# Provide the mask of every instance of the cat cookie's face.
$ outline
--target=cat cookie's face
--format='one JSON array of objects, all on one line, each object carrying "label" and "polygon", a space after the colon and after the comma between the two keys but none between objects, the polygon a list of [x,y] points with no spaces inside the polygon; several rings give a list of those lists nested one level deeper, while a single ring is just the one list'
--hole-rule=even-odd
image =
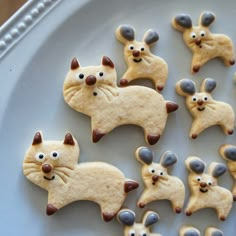
[{"label": "cat cookie's face", "polygon": [[24,174],[28,179],[41,187],[46,188],[50,183],[57,184],[66,184],[71,174],[77,163],[79,155],[79,148],[77,143],[70,133],[66,135],[64,141],[43,141],[41,132],[37,132],[34,137],[33,142],[26,153],[24,160],[23,167]]}]

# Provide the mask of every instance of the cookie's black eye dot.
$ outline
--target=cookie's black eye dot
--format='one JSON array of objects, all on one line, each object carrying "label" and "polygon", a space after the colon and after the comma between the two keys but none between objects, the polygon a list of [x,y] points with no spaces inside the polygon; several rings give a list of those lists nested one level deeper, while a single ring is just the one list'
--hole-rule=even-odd
[{"label": "cookie's black eye dot", "polygon": [[131,233],[131,236],[135,236],[135,233]]},{"label": "cookie's black eye dot", "polygon": [[153,170],[151,170],[152,173],[156,173],[155,172],[154,168]]},{"label": "cookie's black eye dot", "polygon": [[97,92],[93,92],[93,95],[96,96],[97,96]]},{"label": "cookie's black eye dot", "polygon": [[43,154],[39,154],[39,157],[38,155],[39,159],[43,159],[44,157],[44,155]]},{"label": "cookie's black eye dot", "polygon": [[200,178],[196,178],[198,179],[196,180],[200,182],[201,179]]},{"label": "cookie's black eye dot", "polygon": [[57,157],[58,155],[58,153],[57,152],[53,152],[52,155],[53,157]]},{"label": "cookie's black eye dot", "polygon": [[145,234],[144,232],[142,236],[147,236],[146,232]]},{"label": "cookie's black eye dot", "polygon": [[209,99],[206,97],[204,97],[204,100],[207,101]]},{"label": "cookie's black eye dot", "polygon": [[99,75],[100,76],[102,77],[104,74],[103,72],[100,72]]},{"label": "cookie's black eye dot", "polygon": [[163,175],[163,172],[160,172],[160,175]]},{"label": "cookie's black eye dot", "polygon": [[129,47],[130,50],[133,50],[134,48],[133,44],[132,46],[131,44]]},{"label": "cookie's black eye dot", "polygon": [[142,46],[140,50],[143,51],[146,49],[143,47]]},{"label": "cookie's black eye dot", "polygon": [[195,101],[197,100],[196,97],[193,97],[192,100]]},{"label": "cookie's black eye dot", "polygon": [[82,79],[84,78],[84,74],[80,73],[82,74],[79,74],[79,78]]}]

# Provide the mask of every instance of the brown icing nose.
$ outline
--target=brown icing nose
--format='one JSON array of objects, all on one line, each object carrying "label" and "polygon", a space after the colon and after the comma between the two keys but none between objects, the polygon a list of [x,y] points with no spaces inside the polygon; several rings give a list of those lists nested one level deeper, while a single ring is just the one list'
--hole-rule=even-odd
[{"label": "brown icing nose", "polygon": [[204,101],[201,99],[200,98],[197,102],[198,105],[203,105]]},{"label": "brown icing nose", "polygon": [[152,175],[152,179],[154,182],[158,181],[158,178],[160,178],[156,175],[154,175],[153,177]]},{"label": "brown icing nose", "polygon": [[52,166],[49,164],[43,164],[42,167],[42,171],[47,174],[48,172],[49,174],[52,170]]},{"label": "brown icing nose", "polygon": [[138,50],[134,50],[132,54],[134,57],[139,57],[140,55],[140,51]]},{"label": "brown icing nose", "polygon": [[201,40],[200,39],[196,39],[195,42],[196,45],[200,45],[201,44]]},{"label": "brown icing nose", "polygon": [[208,185],[204,182],[202,182],[201,181],[200,186],[204,188],[205,187]]},{"label": "brown icing nose", "polygon": [[90,86],[95,84],[96,82],[96,77],[92,75],[90,75],[86,78],[85,82],[86,80],[86,84]]}]

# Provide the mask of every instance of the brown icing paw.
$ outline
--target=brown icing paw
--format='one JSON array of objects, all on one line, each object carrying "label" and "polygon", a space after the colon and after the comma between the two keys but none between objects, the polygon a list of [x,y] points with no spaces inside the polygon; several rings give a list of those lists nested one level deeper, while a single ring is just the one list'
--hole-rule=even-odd
[{"label": "brown icing paw", "polygon": [[141,202],[138,204],[139,208],[144,208],[146,206],[145,203]]},{"label": "brown icing paw", "polygon": [[175,210],[175,211],[177,214],[181,213],[182,209],[180,207],[176,207]]},{"label": "brown icing paw", "polygon": [[200,70],[200,66],[194,66],[192,69],[194,73],[196,73]]},{"label": "brown icing paw", "polygon": [[133,181],[126,181],[124,186],[124,190],[126,194],[127,193],[139,187],[139,184],[137,182]]},{"label": "brown icing paw", "polygon": [[157,86],[157,90],[160,91],[161,91],[165,88],[162,86]]},{"label": "brown icing paw", "polygon": [[57,211],[59,210],[51,204],[48,204],[46,210],[46,214],[50,216],[51,215],[52,215]]},{"label": "brown icing paw", "polygon": [[195,134],[192,134],[191,138],[192,136],[192,139],[195,139],[199,136]]},{"label": "brown icing paw", "polygon": [[233,201],[236,201],[236,195],[233,195]]},{"label": "brown icing paw", "polygon": [[128,80],[124,79],[121,79],[120,82],[120,86],[124,87],[128,85]]},{"label": "brown icing paw", "polygon": [[160,138],[160,135],[147,135],[147,139],[149,144],[152,145],[156,144]]},{"label": "brown icing paw", "polygon": [[223,221],[227,220],[226,219],[226,217],[224,216],[220,216],[220,220]]},{"label": "brown icing paw", "polygon": [[102,133],[98,130],[97,129],[93,130],[92,136],[92,140],[95,144],[96,143],[106,134],[104,133]]},{"label": "brown icing paw", "polygon": [[109,222],[110,221],[114,218],[116,214],[104,213],[102,213],[102,216],[105,222]]},{"label": "brown icing paw", "polygon": [[171,102],[167,102],[166,105],[167,113],[170,113],[176,111],[178,108],[179,107],[178,104]]},{"label": "brown icing paw", "polygon": [[187,211],[185,212],[186,216],[191,216],[192,214],[192,212],[191,211]]},{"label": "brown icing paw", "polygon": [[230,65],[234,65],[235,64],[235,60],[230,60],[229,63]]},{"label": "brown icing paw", "polygon": [[234,131],[233,130],[229,130],[228,133],[230,135],[232,135]]}]

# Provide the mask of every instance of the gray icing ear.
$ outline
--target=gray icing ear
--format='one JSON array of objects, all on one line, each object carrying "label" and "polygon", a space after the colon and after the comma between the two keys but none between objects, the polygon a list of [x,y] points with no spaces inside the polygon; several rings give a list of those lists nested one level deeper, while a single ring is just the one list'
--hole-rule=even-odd
[{"label": "gray icing ear", "polygon": [[215,19],[215,15],[211,12],[204,12],[203,14],[202,12],[201,19],[201,25],[206,27],[210,25]]},{"label": "gray icing ear", "polygon": [[120,29],[120,33],[122,36],[123,37],[127,40],[129,41],[133,41],[135,37],[134,29],[129,25],[121,25]]},{"label": "gray icing ear", "polygon": [[135,220],[135,213],[133,211],[129,210],[122,210],[118,213],[118,217],[117,215],[119,221],[125,225],[130,226],[132,226],[134,224]]},{"label": "gray icing ear", "polygon": [[188,95],[192,95],[194,94],[196,90],[195,85],[193,81],[189,79],[182,79],[180,85],[181,90],[185,93],[190,94]]},{"label": "gray icing ear", "polygon": [[153,161],[153,157],[154,155],[152,150],[146,147],[142,147],[140,148],[139,148],[137,153],[137,157],[139,160],[140,161],[145,164],[150,165]]},{"label": "gray icing ear", "polygon": [[158,214],[154,212],[150,212],[146,217],[145,215],[145,224],[144,222],[145,227],[148,227],[155,223],[157,223],[159,220],[159,216]]},{"label": "gray icing ear", "polygon": [[184,14],[181,14],[175,17],[174,19],[176,24],[184,28],[189,29],[192,27],[192,21],[190,16],[186,14],[182,13]]},{"label": "gray icing ear", "polygon": [[164,167],[165,167],[165,168],[170,166],[176,163],[177,161],[177,157],[173,152],[169,151],[168,151],[166,152],[165,152],[161,158],[160,164]]},{"label": "gray icing ear", "polygon": [[236,147],[228,147],[230,148],[226,148],[224,152],[225,157],[230,160],[232,161],[236,161]]},{"label": "gray icing ear", "polygon": [[184,236],[200,236],[200,235],[197,231],[193,229],[190,229],[184,233]]},{"label": "gray icing ear", "polygon": [[159,36],[157,32],[153,30],[152,31],[151,29],[147,31],[144,36],[144,40],[147,45],[150,45],[158,41],[159,40]]},{"label": "gray icing ear", "polygon": [[194,172],[198,174],[199,174],[203,173],[205,168],[205,164],[200,160],[192,160],[189,165],[190,169]]},{"label": "gray icing ear", "polygon": [[204,80],[203,83],[203,87],[200,89],[206,92],[210,93],[215,89],[216,85],[216,81],[214,79],[208,78]]},{"label": "gray icing ear", "polygon": [[211,236],[224,236],[222,232],[218,230],[214,230],[216,231],[212,232]]},{"label": "gray icing ear", "polygon": [[214,178],[217,178],[224,174],[227,170],[226,166],[223,164],[220,163],[216,165],[213,170],[212,175]]}]

